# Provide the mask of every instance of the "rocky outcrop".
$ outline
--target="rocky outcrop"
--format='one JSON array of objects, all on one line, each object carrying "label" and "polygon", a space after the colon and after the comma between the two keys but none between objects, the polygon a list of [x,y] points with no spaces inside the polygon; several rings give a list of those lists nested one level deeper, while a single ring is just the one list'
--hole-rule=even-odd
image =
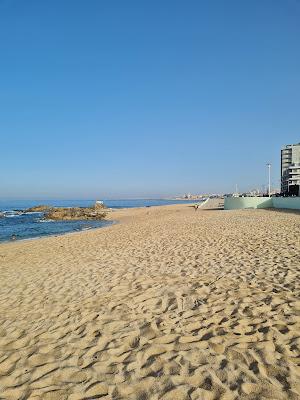
[{"label": "rocky outcrop", "polygon": [[37,206],[36,206],[29,208],[23,211],[26,213],[27,212],[45,212],[51,209],[51,207],[46,205],[39,205]]},{"label": "rocky outcrop", "polygon": [[103,209],[99,210],[94,207],[88,208],[81,208],[79,207],[69,208],[53,207],[44,214],[44,219],[59,220],[101,220],[105,218],[106,214]]},{"label": "rocky outcrop", "polygon": [[105,211],[106,207],[103,202],[96,201],[93,207],[53,207],[45,205],[39,205],[25,210],[24,213],[31,212],[40,212],[44,213],[44,219],[47,220],[98,220],[104,219],[106,215]]}]

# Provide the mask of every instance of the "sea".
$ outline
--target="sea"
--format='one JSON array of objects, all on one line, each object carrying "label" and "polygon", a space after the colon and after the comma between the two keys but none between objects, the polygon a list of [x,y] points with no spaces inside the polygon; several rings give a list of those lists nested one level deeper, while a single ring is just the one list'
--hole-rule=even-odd
[{"label": "sea", "polygon": [[[45,200],[41,201],[31,200],[0,200],[0,212],[4,214],[4,217],[0,217],[0,242],[16,240],[23,240],[46,236],[57,235],[73,232],[77,232],[96,228],[105,227],[113,223],[112,221],[95,221],[91,220],[73,221],[51,221],[43,219],[44,214],[39,212],[28,213],[22,214],[20,211],[42,204],[57,207],[89,207],[94,205],[95,200]],[[188,203],[195,203],[195,201],[185,200],[133,199],[129,200],[103,200],[105,205],[109,208],[115,209],[141,207],[152,207],[166,205]]]}]

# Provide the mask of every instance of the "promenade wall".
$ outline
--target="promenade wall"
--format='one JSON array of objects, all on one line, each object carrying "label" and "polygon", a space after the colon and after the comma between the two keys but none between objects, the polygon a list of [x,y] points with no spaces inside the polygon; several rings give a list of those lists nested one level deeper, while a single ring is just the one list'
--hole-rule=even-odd
[{"label": "promenade wall", "polygon": [[272,208],[273,206],[272,198],[264,197],[227,197],[229,198],[225,198],[224,205],[224,209],[227,210],[239,209],[256,208]]},{"label": "promenade wall", "polygon": [[273,206],[274,208],[287,209],[293,209],[300,210],[300,197],[274,197],[272,198],[273,202]]},{"label": "promenade wall", "polygon": [[225,210],[241,209],[258,208],[270,208],[287,209],[291,209],[300,210],[300,197],[270,197],[272,198],[264,197],[231,197],[225,198],[224,205]]}]

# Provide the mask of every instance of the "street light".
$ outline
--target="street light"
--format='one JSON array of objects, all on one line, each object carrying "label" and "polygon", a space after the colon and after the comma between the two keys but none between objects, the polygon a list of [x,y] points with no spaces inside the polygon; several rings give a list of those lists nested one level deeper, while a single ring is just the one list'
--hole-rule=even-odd
[{"label": "street light", "polygon": [[269,163],[267,163],[268,171],[268,195],[270,198],[271,194],[271,164]]}]

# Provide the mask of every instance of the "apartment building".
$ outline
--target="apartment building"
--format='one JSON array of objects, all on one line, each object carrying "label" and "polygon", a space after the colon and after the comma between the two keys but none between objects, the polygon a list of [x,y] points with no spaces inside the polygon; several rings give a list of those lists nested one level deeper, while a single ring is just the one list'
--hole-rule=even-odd
[{"label": "apartment building", "polygon": [[300,143],[297,144],[287,145],[281,150],[281,193],[288,195],[300,195],[299,189],[300,187]]}]

